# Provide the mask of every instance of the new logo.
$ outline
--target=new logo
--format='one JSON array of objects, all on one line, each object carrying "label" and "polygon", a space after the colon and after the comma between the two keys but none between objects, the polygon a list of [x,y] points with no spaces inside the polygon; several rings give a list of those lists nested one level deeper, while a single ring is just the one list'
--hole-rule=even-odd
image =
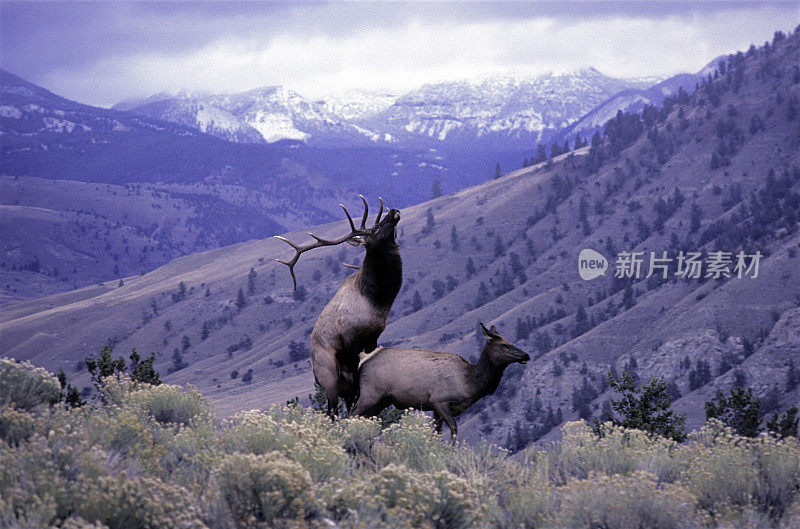
[{"label": "new logo", "polygon": [[588,281],[604,275],[608,267],[608,262],[604,256],[598,252],[591,249],[583,249],[578,256],[578,271],[581,278]]}]

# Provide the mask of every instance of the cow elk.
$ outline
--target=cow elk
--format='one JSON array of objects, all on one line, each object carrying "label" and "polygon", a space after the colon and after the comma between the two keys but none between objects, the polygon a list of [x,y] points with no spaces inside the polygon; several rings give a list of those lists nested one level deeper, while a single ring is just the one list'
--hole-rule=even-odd
[{"label": "cow elk", "polygon": [[434,422],[437,432],[441,432],[442,421],[446,422],[451,432],[451,442],[455,441],[457,427],[455,419],[476,401],[495,392],[508,365],[517,362],[524,364],[530,360],[530,356],[501,337],[493,325],[489,330],[481,323],[482,332],[487,339],[477,363],[473,364],[456,354],[422,349],[380,348],[363,361],[359,370],[360,394],[351,415],[374,416],[391,404],[400,409],[411,408],[434,412]]},{"label": "cow elk", "polygon": [[360,352],[372,352],[377,346],[378,338],[385,328],[392,304],[400,289],[402,278],[402,263],[396,238],[396,227],[400,219],[399,210],[391,209],[382,221],[383,199],[374,224],[371,228],[365,228],[369,209],[366,199],[359,195],[364,204],[364,211],[360,227],[356,228],[346,208],[342,204],[352,232],[337,239],[327,240],[310,233],[315,241],[306,245],[299,245],[282,237],[277,237],[295,248],[295,256],[287,261],[277,260],[288,266],[296,289],[297,283],[293,267],[302,253],[317,247],[337,245],[346,242],[353,245],[363,245],[366,249],[366,254],[357,272],[347,277],[319,316],[311,335],[310,344],[311,362],[316,381],[324,389],[327,400],[327,412],[332,418],[336,415],[340,396],[344,399],[349,412],[358,394],[358,368]]}]

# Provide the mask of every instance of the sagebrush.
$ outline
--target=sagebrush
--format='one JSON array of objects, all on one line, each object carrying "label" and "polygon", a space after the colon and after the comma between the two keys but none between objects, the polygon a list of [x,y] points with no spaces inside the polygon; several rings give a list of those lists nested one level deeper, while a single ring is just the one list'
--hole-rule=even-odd
[{"label": "sagebrush", "polygon": [[494,446],[448,445],[433,431],[430,419],[419,412],[407,411],[400,421],[383,430],[378,419],[346,419],[332,422],[322,414],[295,404],[243,412],[226,421],[216,422],[205,399],[191,387],[108,381],[105,406],[69,409],[54,400],[57,390],[52,375],[29,365],[2,360],[0,423],[0,527],[27,528],[325,528],[597,528],[800,527],[800,446],[796,438],[741,437],[713,420],[682,443],[608,423],[596,429],[581,421],[565,425],[561,442],[512,455]]}]

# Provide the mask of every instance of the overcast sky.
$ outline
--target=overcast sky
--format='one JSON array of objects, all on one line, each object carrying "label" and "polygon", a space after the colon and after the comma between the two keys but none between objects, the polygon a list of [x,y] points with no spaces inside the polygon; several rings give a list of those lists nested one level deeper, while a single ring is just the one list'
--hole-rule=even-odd
[{"label": "overcast sky", "polygon": [[179,90],[233,92],[269,85],[283,85],[313,97],[354,87],[401,92],[428,82],[503,72],[530,74],[592,66],[612,76],[662,76],[699,70],[714,57],[765,42],[777,30],[789,31],[800,23],[800,0],[781,2],[531,2],[365,3],[231,2],[15,2],[0,0],[0,50],[2,67],[60,95],[89,104],[107,106],[126,98]]}]

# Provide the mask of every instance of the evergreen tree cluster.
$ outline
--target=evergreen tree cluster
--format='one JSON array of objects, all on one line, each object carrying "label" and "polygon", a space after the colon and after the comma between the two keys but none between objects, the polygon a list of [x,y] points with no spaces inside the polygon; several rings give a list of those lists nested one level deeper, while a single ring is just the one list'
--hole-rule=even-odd
[{"label": "evergreen tree cluster", "polygon": [[755,437],[764,430],[776,436],[782,438],[789,436],[798,437],[798,408],[794,406],[789,407],[784,414],[775,412],[763,428],[761,424],[764,418],[762,414],[761,400],[754,396],[751,388],[733,386],[728,395],[718,390],[715,400],[706,402],[705,407],[706,418],[719,420],[739,435],[746,437]]},{"label": "evergreen tree cluster", "polygon": [[656,217],[653,227],[658,233],[663,234],[665,223],[672,215],[680,209],[685,201],[685,197],[677,187],[675,187],[673,193],[665,200],[662,196],[654,203],[654,210]]},{"label": "evergreen tree cluster", "polygon": [[504,447],[513,453],[517,452],[525,448],[531,443],[536,441],[563,422],[563,413],[561,408],[553,409],[552,405],[548,405],[547,410],[544,409],[541,401],[538,396],[534,400],[526,403],[523,416],[524,420],[516,420],[511,431],[507,434]]},{"label": "evergreen tree cluster", "polygon": [[790,234],[795,233],[800,216],[800,193],[792,189],[800,180],[800,167],[784,168],[779,178],[771,168],[765,183],[755,192],[749,194],[749,200],[744,200],[743,192],[740,187],[731,186],[725,205],[730,209],[739,204],[729,216],[711,223],[704,229],[699,238],[699,242],[702,246],[711,241],[715,241],[715,247],[722,249],[741,248],[749,254],[759,250],[767,256],[765,241],[773,236],[776,230],[783,228]]},{"label": "evergreen tree cluster", "polygon": [[581,386],[574,389],[572,395],[572,407],[573,411],[577,412],[580,418],[586,420],[590,419],[592,415],[591,402],[598,396],[598,392],[585,375],[582,380]]},{"label": "evergreen tree cluster", "polygon": [[696,360],[695,367],[689,371],[688,378],[689,389],[693,391],[709,383],[712,379],[711,369],[708,361],[704,359],[698,358]]},{"label": "evergreen tree cluster", "polygon": [[[105,379],[109,377],[119,378],[127,373],[133,383],[144,383],[154,385],[161,385],[160,374],[154,369],[155,353],[151,354],[143,360],[134,347],[129,357],[130,366],[126,365],[124,357],[113,358],[113,345],[105,345],[97,357],[89,356],[85,357],[83,363],[101,400],[105,405],[105,399],[103,391],[106,384]],[[66,376],[61,377],[63,370],[58,376],[62,386],[67,391],[65,396],[67,404],[74,407],[83,404],[76,396],[77,389],[71,387],[66,381]]]},{"label": "evergreen tree cluster", "polygon": [[[620,378],[609,372],[608,382],[611,389],[620,395],[620,399],[611,399],[610,404],[614,413],[609,419],[613,424],[627,428],[634,428],[665,437],[673,439],[679,442],[685,438],[684,428],[685,422],[685,416],[675,414],[671,409],[672,400],[667,389],[667,383],[661,378],[651,378],[642,386],[638,385],[635,378],[627,367]],[[597,433],[602,434],[602,429],[599,421],[594,421]]]}]

